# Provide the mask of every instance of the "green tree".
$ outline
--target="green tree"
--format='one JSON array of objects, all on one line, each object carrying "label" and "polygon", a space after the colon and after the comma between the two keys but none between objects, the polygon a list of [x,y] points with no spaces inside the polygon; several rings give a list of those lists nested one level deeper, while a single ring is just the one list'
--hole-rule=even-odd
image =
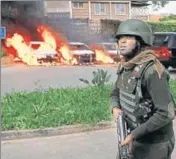
[{"label": "green tree", "polygon": [[158,10],[158,9],[163,7],[167,4],[170,2],[165,0],[156,1],[158,0],[155,0],[151,1],[132,1],[132,5],[137,6],[147,6],[151,5],[154,10]]},{"label": "green tree", "polygon": [[169,1],[163,0],[158,1],[154,0],[152,2],[152,7],[155,11],[163,7],[167,4],[169,3]]}]

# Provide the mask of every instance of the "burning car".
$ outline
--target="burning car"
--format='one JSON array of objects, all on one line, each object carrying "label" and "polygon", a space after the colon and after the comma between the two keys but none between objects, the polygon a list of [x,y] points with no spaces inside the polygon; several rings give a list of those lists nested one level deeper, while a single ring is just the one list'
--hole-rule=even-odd
[{"label": "burning car", "polygon": [[45,62],[49,62],[51,63],[57,60],[57,54],[56,50],[52,47],[52,45],[46,42],[40,41],[31,41],[29,47],[30,45],[30,49],[31,48],[33,53],[37,56],[37,59],[40,63]]},{"label": "burning car", "polygon": [[103,49],[107,51],[110,56],[115,60],[113,61],[119,62],[122,57],[119,52],[117,45],[117,43],[107,42],[102,42],[104,43],[100,43],[100,45]]},{"label": "burning car", "polygon": [[85,44],[81,42],[69,42],[70,49],[73,56],[77,59],[79,63],[90,63],[95,61],[95,52]]},{"label": "burning car", "polygon": [[116,44],[114,43],[100,43],[96,44],[90,45],[91,49],[96,53],[96,61],[103,63],[113,64],[120,61],[120,56],[121,55],[117,54]]},{"label": "burning car", "polygon": [[87,64],[112,64],[116,63],[114,59],[109,54],[113,54],[118,57],[115,45],[111,46],[111,43],[102,43],[104,47],[99,47],[99,45],[95,45],[93,42],[93,46],[86,44],[82,42],[71,42],[67,41],[65,37],[61,34],[55,32],[52,28],[45,25],[38,25],[36,29],[41,41],[31,41],[32,37],[26,32],[22,30],[14,30],[9,33],[3,44],[9,54],[13,54],[17,58],[27,65],[36,66],[42,65],[42,66],[46,65],[47,66],[51,64],[64,64],[68,65]]}]

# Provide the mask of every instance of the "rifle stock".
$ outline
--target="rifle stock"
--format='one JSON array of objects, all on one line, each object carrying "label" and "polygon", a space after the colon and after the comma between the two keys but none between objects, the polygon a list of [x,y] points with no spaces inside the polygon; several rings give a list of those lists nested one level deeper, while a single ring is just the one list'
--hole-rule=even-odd
[{"label": "rifle stock", "polygon": [[124,113],[122,112],[121,111],[118,115],[117,123],[117,127],[118,143],[118,152],[119,150],[117,157],[117,159],[129,159],[129,146],[127,146],[129,145],[121,146],[121,142],[125,140],[125,139],[128,134],[127,125],[124,117]]}]

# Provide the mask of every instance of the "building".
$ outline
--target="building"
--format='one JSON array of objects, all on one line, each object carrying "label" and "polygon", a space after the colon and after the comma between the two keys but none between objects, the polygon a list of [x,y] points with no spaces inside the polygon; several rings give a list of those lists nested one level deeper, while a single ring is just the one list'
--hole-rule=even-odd
[{"label": "building", "polygon": [[93,20],[108,19],[115,19],[124,20],[132,18],[137,18],[143,20],[148,20],[149,13],[146,4],[140,3],[142,2],[132,1],[112,1],[104,0],[106,1],[96,0],[91,0],[86,2],[84,1],[79,1],[81,2],[75,1],[65,1],[49,0],[45,0],[45,14],[49,16],[65,17],[76,18],[80,18]]}]

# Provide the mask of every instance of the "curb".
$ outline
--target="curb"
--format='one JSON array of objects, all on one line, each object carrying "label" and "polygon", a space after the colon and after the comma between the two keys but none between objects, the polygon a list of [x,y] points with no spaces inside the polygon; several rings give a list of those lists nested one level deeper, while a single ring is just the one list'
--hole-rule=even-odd
[{"label": "curb", "polygon": [[14,64],[14,57],[12,55],[8,55],[6,56],[2,56],[0,60],[1,60],[1,67],[8,67]]},{"label": "curb", "polygon": [[89,131],[97,130],[101,130],[110,128],[114,128],[115,127],[115,123],[112,121],[108,121],[106,122],[100,122],[94,125],[75,125],[63,126],[55,128],[50,128],[38,129],[22,130],[6,131],[2,131],[1,134],[1,140],[7,140],[24,139],[38,137],[45,137],[49,136],[64,135],[68,134],[79,133]]},{"label": "curb", "polygon": [[4,64],[6,65],[1,65],[1,68],[11,67],[15,65],[13,64]]}]

